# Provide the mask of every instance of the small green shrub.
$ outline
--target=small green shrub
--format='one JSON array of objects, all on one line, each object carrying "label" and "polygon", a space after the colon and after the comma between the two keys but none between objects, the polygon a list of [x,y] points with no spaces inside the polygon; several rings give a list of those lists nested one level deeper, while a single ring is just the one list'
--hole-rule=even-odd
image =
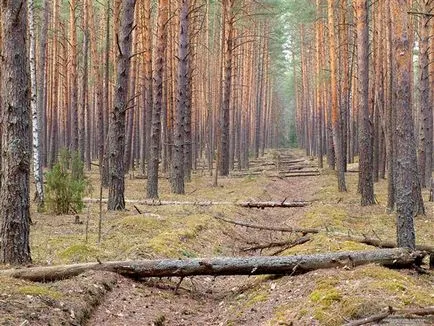
[{"label": "small green shrub", "polygon": [[[80,212],[84,208],[83,199],[82,201],[85,192],[89,185],[83,171],[84,165],[78,153],[74,153],[70,154],[67,150],[62,150],[58,161],[49,172],[46,173],[46,205],[49,212],[56,214],[67,214],[71,212],[76,213]],[[71,171],[68,170],[68,166],[71,166]]]}]

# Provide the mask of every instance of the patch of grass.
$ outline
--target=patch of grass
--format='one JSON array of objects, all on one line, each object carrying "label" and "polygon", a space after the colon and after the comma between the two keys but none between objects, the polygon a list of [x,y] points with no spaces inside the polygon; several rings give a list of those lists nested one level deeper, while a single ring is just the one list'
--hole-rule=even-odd
[{"label": "patch of grass", "polygon": [[248,300],[245,304],[245,307],[248,308],[253,306],[259,303],[267,301],[269,297],[269,293],[265,292],[266,291],[262,291],[260,292],[256,292],[251,295]]},{"label": "patch of grass", "polygon": [[312,240],[301,245],[285,250],[281,255],[307,254],[319,253],[324,252],[349,251],[365,250],[371,248],[370,246],[363,244],[355,242],[349,241],[340,241],[339,239],[329,236],[325,233],[320,233],[312,236]]},{"label": "patch of grass", "polygon": [[318,205],[311,208],[306,215],[306,219],[300,226],[315,228],[321,228],[325,226],[329,226],[342,228],[344,226],[344,222],[348,215],[347,211],[343,207],[331,205]]},{"label": "patch of grass", "polygon": [[91,246],[87,244],[74,244],[59,253],[59,257],[65,261],[80,262],[84,261],[88,261],[91,257],[94,261],[98,253],[98,249]]},{"label": "patch of grass", "polygon": [[17,291],[18,293],[26,295],[39,296],[44,297],[48,297],[52,299],[59,299],[63,296],[62,295],[59,291],[53,290],[47,287],[39,285],[26,285],[18,288]]},{"label": "patch of grass", "polygon": [[311,301],[312,301],[322,308],[326,308],[331,306],[334,302],[342,300],[342,295],[335,286],[339,283],[336,279],[329,278],[327,279],[323,279],[317,282],[315,289],[310,293],[309,297]]}]

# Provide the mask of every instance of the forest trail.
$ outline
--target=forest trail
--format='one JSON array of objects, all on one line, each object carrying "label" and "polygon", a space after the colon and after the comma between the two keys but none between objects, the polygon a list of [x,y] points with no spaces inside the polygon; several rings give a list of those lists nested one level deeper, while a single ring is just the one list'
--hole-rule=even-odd
[{"label": "forest trail", "polygon": [[[273,299],[263,301],[260,297],[261,307],[254,307],[255,302],[251,301],[252,307],[247,307],[244,311],[235,309],[234,303],[246,297],[245,293],[258,286],[261,278],[241,276],[233,277],[197,277],[183,280],[176,294],[175,292],[179,279],[167,280],[154,280],[138,283],[128,279],[121,278],[113,290],[104,300],[92,316],[87,325],[262,325],[266,325],[274,317],[273,309],[280,296],[284,296],[288,290],[284,288],[275,288],[275,283],[269,283],[273,290]],[[270,179],[265,186],[261,197],[255,200],[301,200],[310,201],[319,189],[318,176],[306,176],[306,177]],[[301,207],[288,209],[240,209],[237,217],[258,224],[278,226],[297,225],[297,221],[302,219],[308,208]],[[234,255],[248,255],[239,248],[246,246],[246,241],[252,243],[266,243],[271,240],[276,241],[288,239],[288,235],[271,233],[266,231],[256,231],[240,227],[229,226],[237,236],[229,237],[231,242],[224,245],[234,248]],[[229,219],[234,216],[224,216]]]},{"label": "forest trail", "polygon": [[[310,272],[304,275],[280,277],[265,276],[251,277],[243,276],[213,277],[197,277],[185,279],[179,284],[179,279],[154,279],[138,282],[119,277],[119,281],[94,312],[87,325],[169,325],[174,326],[193,325],[339,325],[350,320],[376,314],[388,305],[402,307],[423,307],[434,305],[434,279],[432,275],[420,276],[412,271],[393,271],[373,265],[346,270],[333,269]],[[247,200],[301,200],[313,202],[310,206],[296,208],[250,209],[237,207],[228,211],[220,209],[217,213],[209,212],[213,208],[199,207],[189,207],[189,214],[195,214],[197,210],[229,219],[248,223],[279,227],[311,227],[323,229],[325,233],[314,235],[311,241],[291,248],[272,248],[254,252],[242,250],[255,245],[299,238],[296,234],[288,234],[254,229],[223,223],[214,226],[215,230],[207,230],[206,243],[202,241],[196,250],[198,256],[210,256],[209,246],[215,241],[226,248],[230,248],[230,255],[270,255],[276,253],[284,255],[347,250],[374,249],[366,245],[334,238],[328,231],[346,232],[356,235],[367,235],[384,240],[394,240],[394,215],[384,214],[385,180],[377,185],[378,206],[360,208],[357,190],[357,173],[348,172],[350,188],[347,193],[337,193],[335,186],[335,174],[327,169],[322,170],[320,176],[284,177],[268,176],[260,183],[256,175],[248,175],[252,170],[262,175],[276,174],[276,164],[267,163],[255,162],[244,178],[251,182],[250,187],[263,187],[254,198],[241,198]],[[428,216],[416,221],[419,243],[433,245],[430,226],[434,221],[432,204],[428,203]],[[392,316],[382,321],[390,325],[426,325],[434,323],[433,319],[414,318],[409,319]],[[300,151],[290,151],[291,155],[310,165],[315,163],[303,157]],[[356,170],[358,165],[352,165],[349,170]]]},{"label": "forest trail", "polygon": [[[143,179],[126,176],[126,197],[132,201],[123,212],[103,212],[102,239],[98,244],[98,227],[99,207],[98,203],[89,203],[76,224],[74,215],[53,215],[36,212],[32,213],[31,240],[33,261],[36,266],[56,265],[115,260],[171,259],[271,255],[287,256],[345,251],[376,250],[374,246],[354,241],[364,236],[381,241],[396,241],[395,214],[386,213],[387,181],[383,180],[376,184],[377,206],[360,207],[360,196],[357,192],[358,173],[347,172],[348,192],[339,193],[336,188],[336,172],[322,168],[316,176],[282,177],[290,164],[307,164],[307,169],[315,168],[315,161],[305,157],[301,150],[271,151],[261,160],[253,160],[250,170],[242,171],[243,177],[219,177],[219,187],[212,187],[212,177],[204,170],[198,169],[186,187],[186,195],[171,195],[167,179],[161,181],[161,200],[197,202],[206,201],[227,201],[232,203],[246,201],[308,201],[308,206],[287,208],[246,208],[233,205],[146,205],[137,203],[145,198]],[[112,273],[91,271],[70,279],[47,283],[40,283],[0,277],[0,325],[87,325],[91,326],[154,325],[216,325],[231,326],[318,325],[333,326],[380,313],[389,306],[399,309],[418,309],[434,306],[434,274],[421,275],[413,270],[393,270],[377,265],[353,267],[350,261],[344,267],[316,270],[302,275],[277,277],[269,275],[253,276],[198,277],[186,278],[179,284],[179,278],[131,280]],[[427,215],[414,219],[418,245],[433,246],[434,203],[426,202]],[[434,323],[434,319],[396,319],[400,316],[391,316],[385,321],[392,325],[425,325]],[[231,224],[228,220],[266,227],[318,231],[305,236],[300,232],[279,232]],[[292,157],[281,161],[298,161],[288,164],[275,164],[279,153]],[[93,185],[99,185],[98,170],[88,175]],[[266,247],[271,243],[298,241],[296,246],[281,245]],[[358,170],[357,163],[349,166],[350,171]],[[258,246],[264,249],[250,249]],[[103,197],[108,197],[105,189]]]}]

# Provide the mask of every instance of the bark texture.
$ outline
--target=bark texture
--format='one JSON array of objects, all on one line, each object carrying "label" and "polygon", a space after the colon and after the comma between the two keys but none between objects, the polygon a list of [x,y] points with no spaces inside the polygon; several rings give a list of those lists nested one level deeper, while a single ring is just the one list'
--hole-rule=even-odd
[{"label": "bark texture", "polygon": [[209,259],[165,260],[117,261],[102,263],[87,263],[72,265],[67,265],[7,270],[0,271],[0,275],[23,279],[31,281],[47,282],[69,278],[90,270],[108,271],[135,278],[154,277],[184,277],[200,275],[254,275],[269,274],[296,275],[319,269],[342,267],[353,267],[372,263],[376,263],[387,266],[401,267],[410,266],[421,259],[425,254],[418,252],[412,252],[403,248],[398,249],[380,249],[373,251],[345,252],[279,257],[262,256],[258,257],[225,257]]},{"label": "bark texture", "polygon": [[336,169],[338,184],[338,190],[342,192],[346,191],[345,174],[344,175],[346,163],[344,159],[342,143],[342,136],[340,110],[338,105],[337,82],[337,72],[336,49],[334,2],[333,0],[328,0],[328,19],[329,37],[330,53],[331,85],[330,83],[331,91],[331,105],[332,109],[331,115],[334,150],[336,162]]},{"label": "bark texture", "polygon": [[398,246],[402,247],[415,248],[415,242],[414,217],[421,211],[421,191],[418,174],[416,151],[416,144],[414,134],[414,126],[411,105],[411,80],[412,76],[411,71],[412,57],[409,28],[408,2],[404,0],[391,0],[392,27],[394,54],[395,59],[394,64],[394,104],[396,111],[396,127],[395,131],[396,145],[396,194],[397,216],[397,240]]},{"label": "bark texture", "polygon": [[30,120],[30,95],[26,38],[27,34],[27,1],[1,1],[1,32],[3,41],[1,57],[2,65],[1,81],[2,99],[2,135],[0,207],[0,215],[2,219],[1,228],[1,241],[0,262],[8,264],[26,264],[31,262],[29,239],[29,225],[30,221],[29,200],[29,177],[31,153],[30,141],[31,137]]},{"label": "bark texture", "polygon": [[118,46],[117,63],[117,77],[114,101],[114,107],[111,113],[109,133],[109,178],[110,176],[108,207],[109,210],[123,210],[125,207],[124,192],[124,164],[125,126],[125,115],[129,105],[128,96],[128,84],[130,72],[130,66],[132,42],[132,33],[134,21],[134,16],[135,0],[123,0],[122,4],[120,33],[117,37]]},{"label": "bark texture", "polygon": [[359,180],[359,184],[361,196],[361,206],[371,205],[375,203],[374,195],[373,172],[373,156],[372,121],[369,110],[369,36],[368,13],[368,0],[357,0],[356,4],[357,24],[357,46],[358,68],[359,111],[359,124],[360,128],[359,135],[359,165],[360,169]]},{"label": "bark texture", "polygon": [[161,115],[163,104],[163,87],[165,67],[165,55],[167,44],[167,32],[168,10],[168,0],[160,0],[159,3],[158,29],[157,44],[157,50],[155,68],[154,91],[154,105],[152,113],[152,126],[150,144],[150,149],[148,165],[147,196],[149,198],[158,198],[158,176],[159,168],[160,150],[161,128]]},{"label": "bark texture", "polygon": [[179,34],[179,58],[177,92],[177,103],[174,115],[174,129],[172,159],[172,175],[171,184],[172,192],[178,194],[184,194],[184,177],[185,173],[184,168],[184,150],[185,128],[188,100],[188,92],[189,82],[188,78],[189,54],[189,17],[188,19],[189,4],[189,0],[182,0],[181,4]]},{"label": "bark texture", "polygon": [[37,79],[36,56],[36,40],[34,18],[34,0],[28,0],[28,10],[29,42],[29,56],[30,68],[31,90],[31,101],[32,123],[33,167],[33,171],[36,189],[35,198],[38,207],[43,207],[44,203],[43,175],[42,170],[40,138],[40,111],[38,110],[37,95]]}]

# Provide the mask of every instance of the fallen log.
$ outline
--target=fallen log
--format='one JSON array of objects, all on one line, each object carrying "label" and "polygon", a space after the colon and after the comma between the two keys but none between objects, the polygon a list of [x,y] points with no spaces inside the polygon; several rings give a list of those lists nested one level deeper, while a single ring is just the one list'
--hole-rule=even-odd
[{"label": "fallen log", "polygon": [[127,277],[135,278],[158,277],[183,277],[203,275],[219,276],[224,275],[256,275],[265,274],[296,275],[319,269],[342,267],[352,267],[372,263],[376,263],[386,266],[401,267],[410,266],[424,258],[424,253],[412,251],[404,248],[399,249],[380,249],[372,251],[339,252],[308,255],[272,257],[268,256],[258,257],[227,257],[204,259],[168,260],[115,261],[100,263],[86,263],[70,265],[51,266],[4,270],[0,271],[0,275],[39,282],[54,281],[69,278],[90,270],[114,272]]},{"label": "fallen log", "polygon": [[230,174],[231,179],[232,178],[242,178],[252,176],[262,176],[260,175],[270,178],[282,178],[301,177],[318,176],[322,174],[318,171],[313,172],[309,171],[305,173],[301,172],[303,171],[299,171],[295,173],[288,172],[276,174],[256,173],[236,174]]},{"label": "fallen log", "polygon": [[[176,205],[186,205],[201,206],[224,205],[233,205],[237,203],[227,201],[214,202],[210,201],[174,201],[154,200],[150,199],[140,200],[130,200],[126,199],[124,202],[132,204],[137,204],[151,206]],[[83,201],[85,203],[99,203],[99,199],[91,198],[84,198]],[[109,199],[105,198],[101,202],[106,203]]]},{"label": "fallen log", "polygon": [[239,221],[237,221],[229,220],[219,216],[215,216],[213,217],[224,222],[240,226],[244,226],[244,227],[257,229],[270,231],[274,231],[288,233],[294,233],[296,232],[306,234],[312,233],[311,234],[319,233],[321,231],[317,229],[304,228],[290,227],[273,227],[261,225],[252,224]]},{"label": "fallen log", "polygon": [[239,202],[234,204],[237,206],[249,208],[277,208],[275,207],[285,208],[304,207],[310,204],[308,203],[310,202],[302,201],[297,201],[289,202],[283,201],[281,202],[275,201],[257,202],[251,201],[247,201],[249,202]]},{"label": "fallen log", "polygon": [[[177,205],[180,206],[184,205],[201,206],[226,205],[233,205],[241,207],[250,208],[265,208],[280,207],[284,208],[299,207],[303,207],[309,205],[309,202],[305,201],[294,201],[290,202],[284,201],[263,201],[265,202],[257,201],[259,202],[253,201],[236,202],[224,201],[170,201],[158,200],[125,200],[126,203],[146,205],[149,206]],[[85,198],[82,200],[86,203],[99,203],[99,199]],[[107,199],[102,199],[102,202],[107,202]]]}]

